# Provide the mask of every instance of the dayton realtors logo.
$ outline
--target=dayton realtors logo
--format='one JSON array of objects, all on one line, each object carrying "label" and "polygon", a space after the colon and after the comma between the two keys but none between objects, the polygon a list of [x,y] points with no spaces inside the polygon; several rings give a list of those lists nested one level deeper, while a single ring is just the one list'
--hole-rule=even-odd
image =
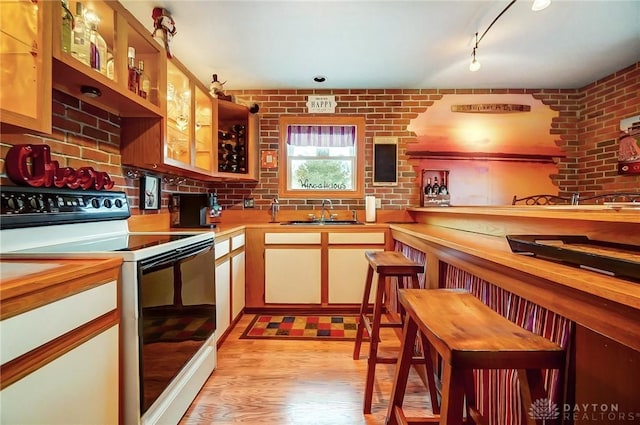
[{"label": "dayton realtors logo", "polygon": [[[585,422],[590,421],[594,423],[602,424],[608,422],[616,422],[625,421],[634,422],[640,420],[640,412],[628,412],[620,411],[618,404],[611,404],[584,403],[580,404],[564,404],[562,411],[562,419],[566,421],[571,420],[574,422],[584,421]],[[529,418],[536,420],[542,420],[543,425],[548,420],[558,419],[561,415],[558,405],[545,398],[534,400],[529,409]]]},{"label": "dayton realtors logo", "polygon": [[529,409],[529,414],[530,418],[537,420],[542,420],[543,425],[546,423],[546,420],[551,420],[556,419],[560,416],[560,412],[557,405],[546,398],[534,400]]}]

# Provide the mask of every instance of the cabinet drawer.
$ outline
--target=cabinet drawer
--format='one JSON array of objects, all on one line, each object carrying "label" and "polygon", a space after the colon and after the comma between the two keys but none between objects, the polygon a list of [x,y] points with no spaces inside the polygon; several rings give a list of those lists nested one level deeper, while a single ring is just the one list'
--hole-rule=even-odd
[{"label": "cabinet drawer", "polygon": [[214,252],[215,250],[215,258],[216,260],[226,255],[230,252],[230,247],[229,243],[230,243],[229,239],[228,239],[215,243]]},{"label": "cabinet drawer", "polygon": [[7,319],[0,322],[0,333],[4,341],[12,341],[12,344],[2,344],[1,349],[2,362],[5,363],[24,354],[117,308],[117,281],[112,281]]},{"label": "cabinet drawer", "polygon": [[307,233],[265,233],[265,244],[320,244],[321,240],[321,234],[318,232],[309,232]]},{"label": "cabinet drawer", "polygon": [[235,250],[245,245],[245,237],[244,233],[239,235],[233,236],[231,240],[231,250]]},{"label": "cabinet drawer", "polygon": [[350,233],[329,233],[329,244],[385,244],[385,232],[367,233],[360,233],[352,232]]}]

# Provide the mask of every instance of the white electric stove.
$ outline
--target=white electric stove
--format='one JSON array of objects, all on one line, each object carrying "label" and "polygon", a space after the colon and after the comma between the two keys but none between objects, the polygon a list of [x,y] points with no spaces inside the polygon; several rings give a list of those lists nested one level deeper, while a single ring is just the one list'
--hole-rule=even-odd
[{"label": "white electric stove", "polygon": [[0,256],[6,258],[100,258],[118,256],[123,259],[120,283],[121,293],[121,322],[123,371],[123,416],[125,425],[177,423],[215,367],[215,325],[214,232],[129,232],[126,219],[131,215],[125,192],[91,191],[2,186],[0,193]]}]

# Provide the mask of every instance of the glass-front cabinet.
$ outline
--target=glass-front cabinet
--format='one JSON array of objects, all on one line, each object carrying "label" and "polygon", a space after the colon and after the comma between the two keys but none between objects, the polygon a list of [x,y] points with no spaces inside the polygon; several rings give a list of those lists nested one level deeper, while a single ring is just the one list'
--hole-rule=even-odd
[{"label": "glass-front cabinet", "polygon": [[[51,16],[53,6],[52,2],[33,2],[29,0],[14,0],[12,1],[2,1],[0,8],[0,61],[1,65],[0,86],[0,122],[47,133],[51,132]],[[3,132],[8,131],[3,125]]]},{"label": "glass-front cabinet", "polygon": [[178,61],[172,59],[167,62],[166,115],[165,160],[166,164],[210,176],[213,174],[213,146],[212,142],[215,123],[213,119],[213,100],[200,82],[195,79]]}]

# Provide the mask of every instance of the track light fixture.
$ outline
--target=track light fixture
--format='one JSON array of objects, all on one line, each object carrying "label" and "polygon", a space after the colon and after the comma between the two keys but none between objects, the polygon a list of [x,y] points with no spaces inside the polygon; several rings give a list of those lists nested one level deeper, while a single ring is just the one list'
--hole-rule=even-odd
[{"label": "track light fixture", "polygon": [[[510,2],[490,24],[484,32],[478,38],[478,32],[476,32],[475,37],[475,43],[472,52],[472,60],[469,67],[470,71],[474,72],[479,70],[481,66],[479,61],[476,58],[478,46],[480,42],[491,28],[498,20],[517,0],[511,0]],[[539,11],[544,9],[550,5],[551,0],[534,0],[532,6],[532,11]]]},{"label": "track light fixture", "polygon": [[472,60],[469,68],[471,72],[475,72],[479,70],[481,66],[480,62],[477,60],[476,55],[476,50],[478,46],[478,33],[476,32],[475,36],[476,40],[475,45],[472,52]]}]

